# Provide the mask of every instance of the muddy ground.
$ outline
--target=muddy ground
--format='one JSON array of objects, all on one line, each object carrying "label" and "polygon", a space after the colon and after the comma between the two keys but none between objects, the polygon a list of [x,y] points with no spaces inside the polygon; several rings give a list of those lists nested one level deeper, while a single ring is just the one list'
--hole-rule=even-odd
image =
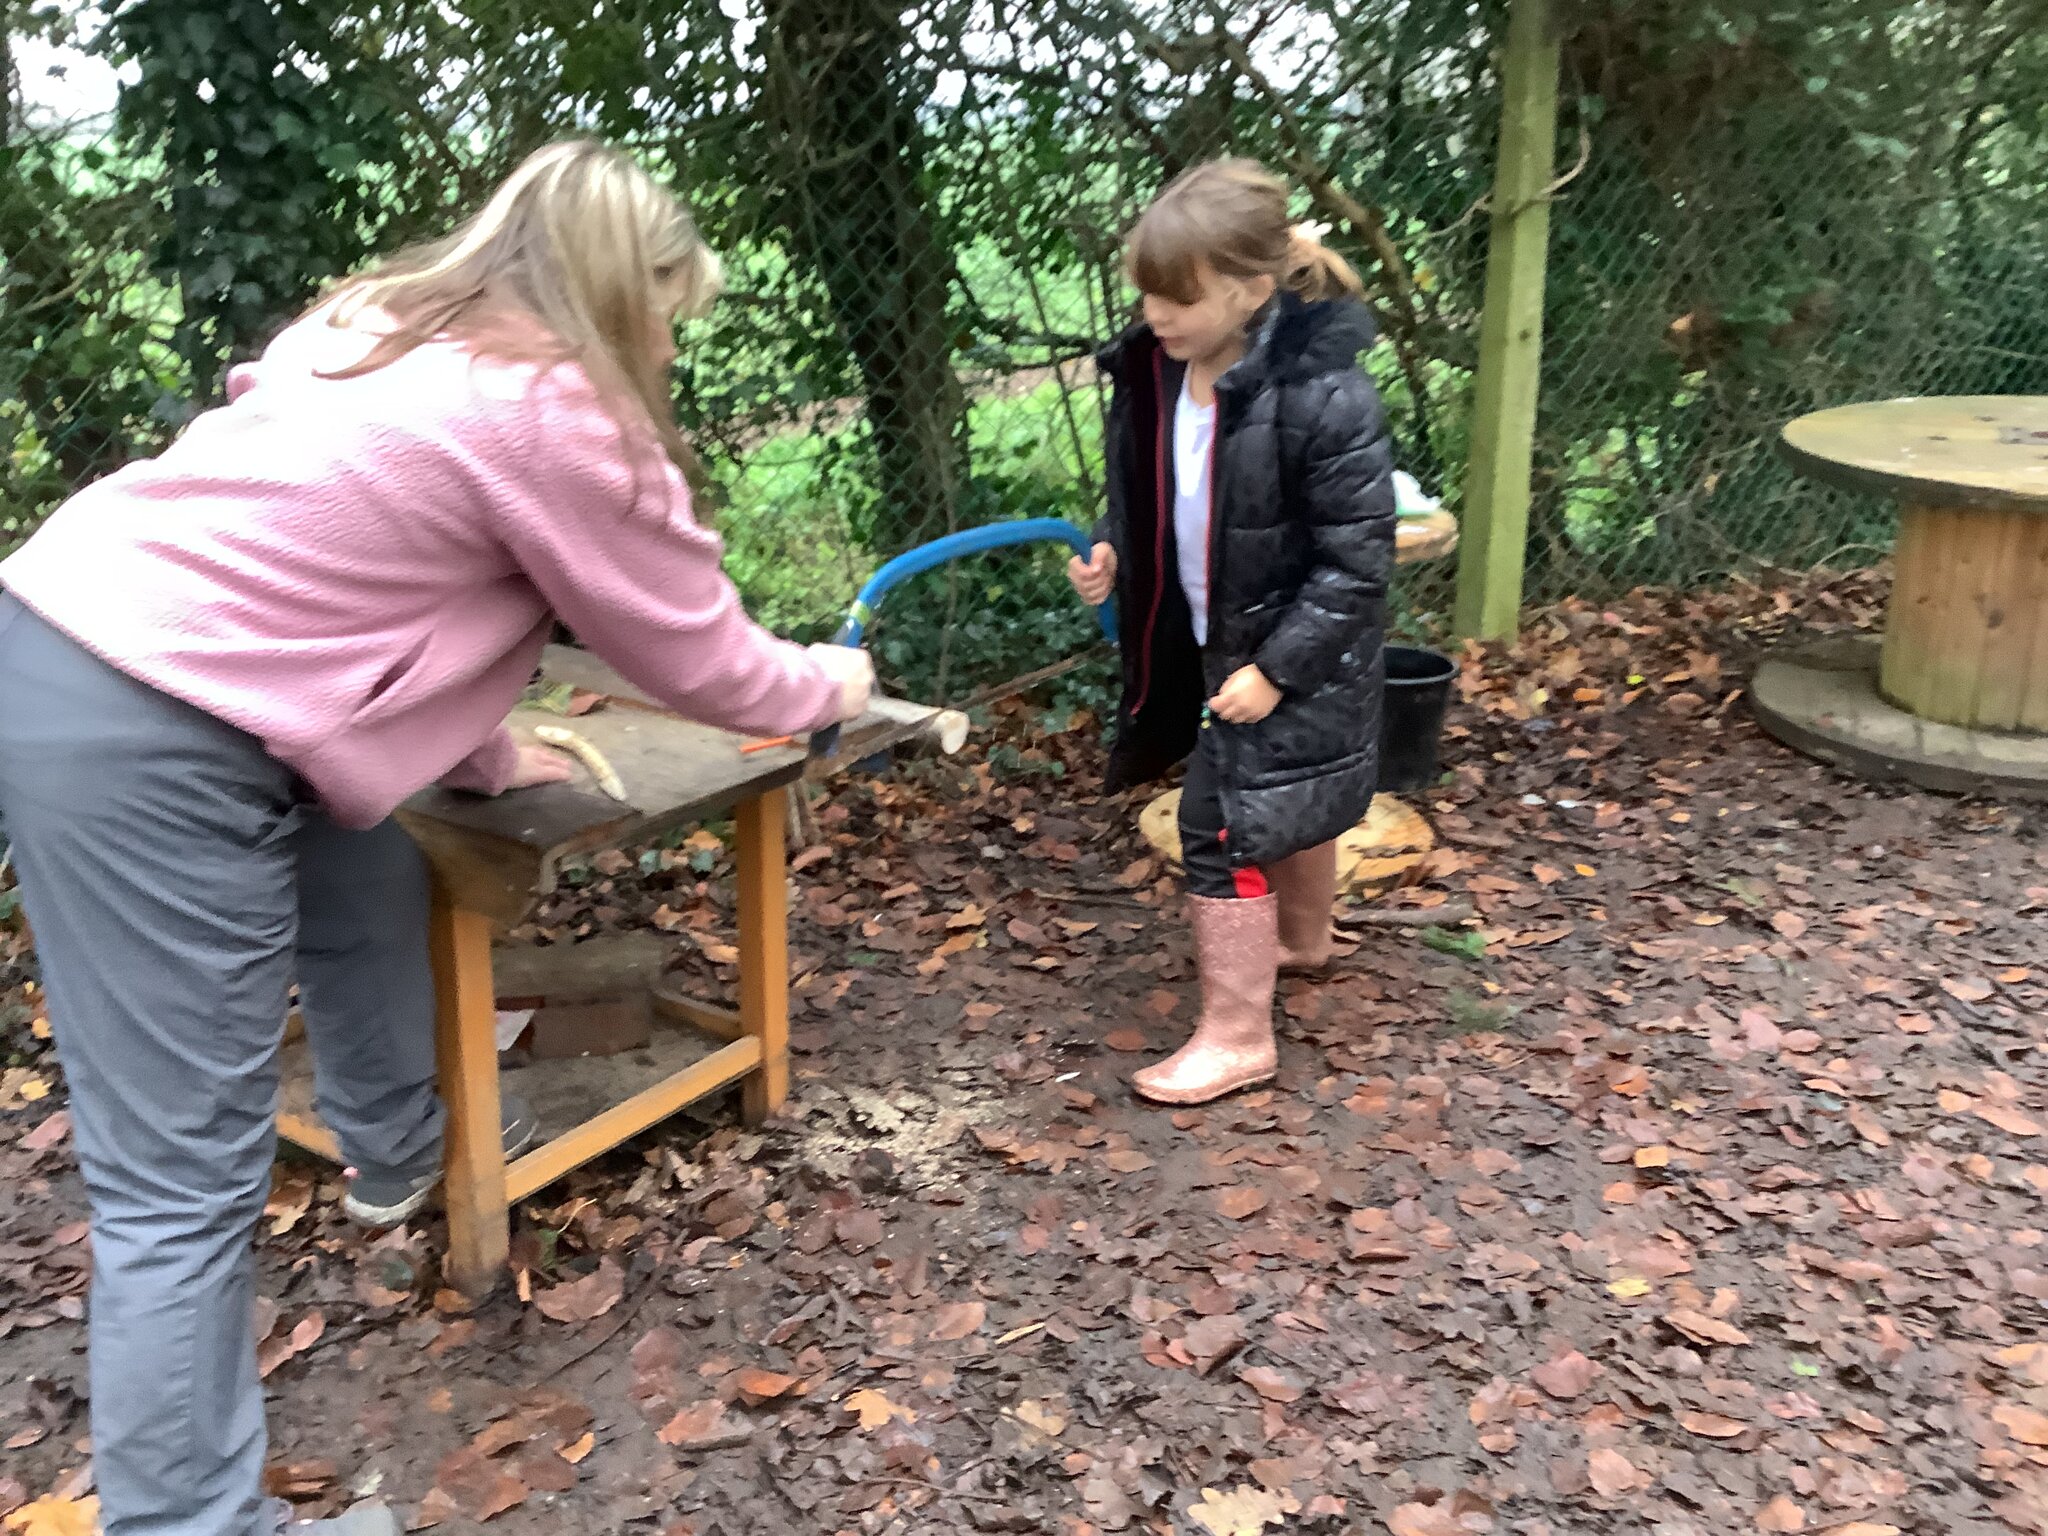
[{"label": "muddy ground", "polygon": [[[782,1122],[747,1133],[726,1110],[682,1120],[589,1168],[520,1213],[520,1283],[475,1308],[438,1286],[434,1226],[367,1239],[339,1221],[330,1171],[286,1165],[262,1240],[276,1483],[313,1514],[372,1493],[441,1530],[763,1532],[1393,1532],[1397,1534],[2048,1532],[2048,1163],[2041,1049],[2048,1032],[2048,812],[1865,786],[1783,751],[1750,722],[1741,682],[1759,647],[1798,629],[1870,625],[1882,593],[1858,579],[1557,610],[1513,648],[1468,657],[1441,790],[1419,798],[1443,843],[1416,883],[1382,903],[1430,909],[1409,926],[1350,925],[1353,949],[1327,981],[1286,983],[1279,1082],[1197,1112],[1134,1103],[1125,1075],[1185,1033],[1196,985],[1169,878],[1136,834],[1136,804],[1102,798],[1094,723],[1010,713],[961,758],[842,787],[798,861],[796,1095]],[[0,1505],[84,1491],[84,1206],[17,942],[0,1141]],[[613,860],[547,906],[524,937],[558,942],[640,928],[672,936],[676,967],[708,981],[729,956],[722,850],[703,839],[665,855]]]}]

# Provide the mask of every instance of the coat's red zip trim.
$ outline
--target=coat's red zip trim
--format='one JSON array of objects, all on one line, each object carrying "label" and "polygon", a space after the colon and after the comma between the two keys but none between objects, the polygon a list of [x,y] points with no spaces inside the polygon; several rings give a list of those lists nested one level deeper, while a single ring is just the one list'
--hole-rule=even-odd
[{"label": "coat's red zip trim", "polygon": [[1164,404],[1162,353],[1155,348],[1151,358],[1155,389],[1155,544],[1154,591],[1141,642],[1137,697],[1129,711],[1133,718],[1140,712],[1148,698],[1153,644],[1166,577],[1164,567],[1166,532],[1171,511],[1168,499],[1166,470],[1170,423]]}]

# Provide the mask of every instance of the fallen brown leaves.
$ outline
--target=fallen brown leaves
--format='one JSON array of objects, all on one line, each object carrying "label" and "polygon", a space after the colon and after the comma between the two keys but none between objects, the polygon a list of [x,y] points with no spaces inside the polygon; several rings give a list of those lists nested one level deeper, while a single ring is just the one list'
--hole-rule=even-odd
[{"label": "fallen brown leaves", "polygon": [[258,1358],[259,1376],[266,1379],[282,1365],[314,1348],[326,1332],[326,1318],[320,1310],[314,1310],[307,1313],[282,1334],[271,1330],[259,1341]]},{"label": "fallen brown leaves", "polygon": [[1270,1195],[1264,1190],[1242,1186],[1238,1186],[1222,1191],[1217,1198],[1217,1208],[1222,1215],[1233,1220],[1245,1220],[1265,1209],[1270,1202]]},{"label": "fallen brown leaves", "polygon": [[967,1338],[981,1330],[986,1322],[987,1306],[980,1302],[963,1302],[941,1307],[934,1320],[930,1335],[933,1342],[956,1342]]},{"label": "fallen brown leaves", "polygon": [[25,1152],[38,1153],[51,1150],[69,1140],[71,1123],[68,1111],[60,1110],[46,1117],[20,1139],[19,1145]]},{"label": "fallen brown leaves", "polygon": [[751,1427],[728,1419],[726,1403],[716,1399],[711,1399],[680,1410],[656,1434],[662,1444],[685,1450],[711,1450],[742,1444],[753,1437]]},{"label": "fallen brown leaves", "polygon": [[1750,1343],[1749,1337],[1743,1331],[1721,1319],[1690,1308],[1675,1308],[1665,1314],[1662,1321],[1669,1327],[1698,1343],[1708,1345],[1741,1346]]},{"label": "fallen brown leaves", "polygon": [[2016,1441],[2023,1445],[2039,1447],[2048,1446],[2048,1413],[2017,1404],[2003,1403],[1993,1408],[1991,1416]]},{"label": "fallen brown leaves", "polygon": [[7,1515],[0,1523],[0,1527],[17,1536],[97,1536],[99,1499],[90,1496],[76,1499],[51,1496],[33,1501]]},{"label": "fallen brown leaves", "polygon": [[275,1462],[265,1467],[264,1491],[271,1496],[298,1503],[313,1499],[330,1490],[338,1479],[339,1469],[333,1461],[324,1458],[304,1461]]},{"label": "fallen brown leaves", "polygon": [[1198,1372],[1205,1375],[1242,1348],[1247,1339],[1244,1323],[1234,1315],[1226,1314],[1198,1319],[1189,1326],[1173,1352],[1194,1365]]},{"label": "fallen brown leaves", "polygon": [[1269,1526],[1279,1525],[1300,1509],[1299,1502],[1289,1494],[1247,1485],[1223,1493],[1211,1488],[1201,1489],[1199,1501],[1189,1509],[1189,1518],[1213,1536],[1255,1536]]},{"label": "fallen brown leaves", "polygon": [[1584,1355],[1571,1349],[1531,1371],[1531,1379],[1549,1395],[1560,1400],[1574,1398],[1587,1391],[1600,1373],[1600,1368]]},{"label": "fallen brown leaves", "polygon": [[800,1384],[796,1377],[755,1367],[749,1367],[738,1372],[733,1378],[736,1389],[746,1403],[757,1406],[785,1397],[796,1391]]},{"label": "fallen brown leaves", "polygon": [[[1413,799],[1441,840],[1416,883],[1387,899],[1441,929],[1353,924],[1360,950],[1325,977],[1282,984],[1279,1080],[1219,1104],[1165,1112],[1130,1099],[1133,1058],[1171,1042],[1198,992],[1173,883],[1101,787],[1096,728],[1011,715],[1000,754],[839,781],[820,798],[792,908],[794,1094],[787,1116],[761,1132],[678,1121],[574,1179],[521,1237],[531,1306],[434,1304],[435,1232],[405,1251],[345,1242],[293,1180],[274,1190],[266,1252],[298,1265],[264,1342],[281,1351],[317,1311],[330,1329],[291,1359],[289,1392],[314,1391],[399,1340],[387,1461],[421,1519],[669,1532],[1014,1528],[1094,1536],[1386,1529],[1398,1536],[1648,1529],[1872,1536],[2022,1522],[2048,1491],[2048,1260],[2043,1257],[2048,992],[2035,951],[2048,908],[2048,863],[2033,813],[1859,787],[1760,740],[1738,695],[1753,648],[1796,622],[1857,623],[1878,611],[1875,586],[1818,583],[1702,599],[1650,594],[1543,614],[1517,649],[1464,652],[1444,782]],[[535,926],[563,943],[632,924],[675,935],[673,967],[708,985],[731,946],[730,853],[716,843],[610,860],[553,895]],[[1,1331],[60,1327],[90,1273],[76,1207],[0,1231]],[[523,1410],[477,1396],[479,1378],[560,1363],[596,1417],[527,1435]],[[55,1184],[63,1136],[26,1105],[0,1131],[1,1188]],[[75,1403],[55,1401],[0,1425],[51,1478],[85,1431]],[[338,1500],[361,1473],[321,1445],[280,1447],[292,1491]]]},{"label": "fallen brown leaves", "polygon": [[577,1280],[555,1286],[535,1294],[533,1301],[535,1309],[556,1322],[571,1324],[588,1322],[606,1314],[623,1298],[625,1273],[616,1261],[607,1255],[593,1271]]},{"label": "fallen brown leaves", "polygon": [[1239,1378],[1261,1398],[1271,1403],[1284,1404],[1296,1402],[1304,1395],[1300,1384],[1276,1369],[1265,1367],[1251,1367],[1239,1372]]},{"label": "fallen brown leaves", "polygon": [[1780,1495],[1770,1501],[1757,1515],[1755,1524],[1759,1531],[1774,1533],[1796,1533],[1806,1531],[1807,1519],[1804,1509],[1788,1496]]},{"label": "fallen brown leaves", "polygon": [[1716,1413],[1693,1410],[1683,1410],[1677,1416],[1678,1423],[1690,1433],[1713,1439],[1730,1439],[1745,1433],[1750,1427],[1745,1421]]},{"label": "fallen brown leaves", "polygon": [[1469,1490],[1461,1490],[1451,1498],[1434,1503],[1412,1502],[1399,1505],[1386,1518],[1391,1536],[1487,1536],[1494,1528],[1494,1511],[1490,1500]]},{"label": "fallen brown leaves", "polygon": [[435,1486],[428,1497],[438,1494],[449,1510],[476,1521],[487,1521],[522,1504],[532,1491],[514,1470],[491,1460],[473,1449],[463,1449],[445,1457],[436,1470]]},{"label": "fallen brown leaves", "polygon": [[1595,1492],[1605,1498],[1617,1498],[1646,1485],[1651,1480],[1620,1452],[1611,1448],[1600,1448],[1591,1452],[1588,1461],[1589,1480]]},{"label": "fallen brown leaves", "polygon": [[455,1516],[478,1522],[488,1521],[522,1505],[534,1494],[565,1494],[578,1484],[577,1468],[590,1454],[595,1442],[592,1412],[578,1397],[538,1386],[520,1394],[509,1412],[476,1434],[468,1444],[444,1456],[435,1468],[434,1482],[410,1525],[414,1529],[429,1528]]},{"label": "fallen brown leaves", "polygon": [[914,1411],[892,1401],[882,1392],[872,1389],[862,1389],[850,1394],[845,1401],[844,1407],[856,1416],[862,1430],[874,1430],[896,1420],[915,1424],[917,1417]]}]

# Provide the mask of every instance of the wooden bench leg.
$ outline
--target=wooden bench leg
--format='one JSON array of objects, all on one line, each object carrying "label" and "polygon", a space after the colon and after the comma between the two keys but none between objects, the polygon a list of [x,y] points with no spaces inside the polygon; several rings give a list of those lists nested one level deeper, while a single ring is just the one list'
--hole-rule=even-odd
[{"label": "wooden bench leg", "polygon": [[505,1270],[509,1255],[509,1220],[501,1120],[495,1028],[495,996],[491,971],[491,926],[487,916],[457,907],[437,890],[431,922],[432,952],[437,988],[437,1051],[439,1086],[447,1113],[445,1140],[445,1199],[450,1232],[446,1279],[452,1287],[475,1298],[487,1294]]},{"label": "wooden bench leg", "polygon": [[748,1124],[758,1124],[779,1111],[786,1099],[789,1081],[788,1030],[787,864],[784,826],[786,791],[777,789],[742,804],[737,810],[738,906],[740,966],[740,1011],[744,1032],[762,1043],[762,1066],[743,1081],[743,1115]]}]

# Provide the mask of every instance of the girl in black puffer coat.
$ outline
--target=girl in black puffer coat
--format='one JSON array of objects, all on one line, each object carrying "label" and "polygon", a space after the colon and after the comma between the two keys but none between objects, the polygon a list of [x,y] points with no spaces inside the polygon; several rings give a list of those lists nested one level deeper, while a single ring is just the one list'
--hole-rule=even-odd
[{"label": "girl in black puffer coat", "polygon": [[1277,969],[1328,964],[1338,836],[1365,816],[1376,786],[1385,602],[1396,542],[1391,449],[1377,392],[1356,361],[1373,336],[1357,278],[1339,257],[1287,222],[1287,188],[1252,162],[1226,159],[1189,170],[1143,214],[1127,241],[1127,271],[1143,295],[1144,320],[1098,357],[1114,388],[1106,440],[1108,511],[1089,562],[1073,560],[1069,573],[1084,601],[1120,600],[1124,688],[1110,768],[1111,788],[1139,785],[1189,758],[1179,826],[1203,990],[1195,1036],[1176,1055],[1135,1075],[1138,1092],[1161,1103],[1197,1104],[1274,1075],[1272,1007]]}]

